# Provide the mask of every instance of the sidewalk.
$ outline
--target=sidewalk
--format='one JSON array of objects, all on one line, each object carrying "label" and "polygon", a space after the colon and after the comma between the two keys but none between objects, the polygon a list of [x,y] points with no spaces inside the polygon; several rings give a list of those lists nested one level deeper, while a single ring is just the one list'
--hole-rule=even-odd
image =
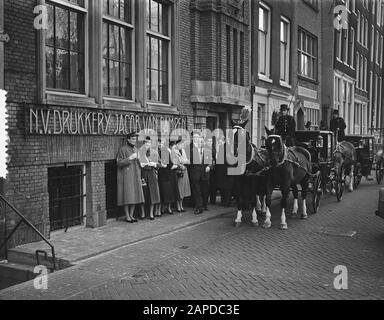
[{"label": "sidewalk", "polygon": [[[141,220],[136,224],[129,224],[122,221],[109,221],[106,226],[94,229],[82,227],[78,227],[71,229],[66,233],[62,232],[53,233],[50,240],[55,248],[57,258],[72,265],[89,258],[135,243],[152,238],[207,221],[231,213],[235,213],[236,208],[226,208],[218,206],[210,206],[210,211],[198,216],[193,214],[193,210],[189,209],[186,213],[170,215],[164,215],[154,221],[146,220]],[[20,246],[11,250],[23,253],[34,254],[36,250],[46,250],[50,256],[50,248],[43,242],[38,242]]]},{"label": "sidewalk", "polygon": [[[54,245],[57,260],[60,260],[62,265],[74,265],[79,262],[122,247],[146,240],[192,226],[232,213],[234,220],[237,210],[235,207],[228,208],[210,205],[208,211],[201,215],[193,215],[193,209],[189,208],[186,213],[170,215],[166,214],[154,221],[146,220],[141,220],[136,224],[129,224],[122,221],[110,220],[106,226],[94,229],[82,227],[77,227],[69,229],[67,233],[61,232],[52,233],[50,241]],[[35,254],[36,250],[44,250],[51,256],[50,249],[45,242],[37,242],[19,246],[11,251],[18,253]],[[280,192],[274,192],[271,200],[276,200],[280,198]]]}]

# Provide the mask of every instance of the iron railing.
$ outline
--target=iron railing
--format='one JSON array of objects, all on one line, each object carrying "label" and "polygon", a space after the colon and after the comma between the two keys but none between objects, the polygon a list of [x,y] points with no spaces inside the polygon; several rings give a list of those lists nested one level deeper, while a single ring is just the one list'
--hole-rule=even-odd
[{"label": "iron railing", "polygon": [[9,207],[15,214],[21,218],[21,219],[13,229],[10,234],[6,237],[5,241],[1,244],[0,249],[0,253],[4,247],[5,249],[5,258],[8,259],[8,247],[7,245],[9,241],[20,226],[23,223],[27,226],[31,228],[51,249],[52,254],[53,266],[53,270],[56,270],[56,260],[55,251],[54,247],[44,235],[34,226],[32,224],[26,217],[22,214],[1,194],[0,195],[0,199],[4,204],[5,202],[5,207]]}]

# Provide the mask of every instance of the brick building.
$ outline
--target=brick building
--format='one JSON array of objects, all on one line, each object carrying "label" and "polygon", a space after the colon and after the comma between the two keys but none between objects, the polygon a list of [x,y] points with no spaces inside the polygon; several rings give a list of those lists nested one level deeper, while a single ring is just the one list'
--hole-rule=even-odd
[{"label": "brick building", "polygon": [[[176,128],[228,128],[232,118],[236,118],[243,106],[250,105],[249,74],[249,1],[195,0],[191,1],[155,0],[96,1],[84,0],[0,0],[0,20],[10,38],[8,43],[0,43],[0,59],[4,59],[5,88],[8,92],[7,108],[9,132],[7,198],[45,235],[74,226],[81,225],[94,228],[105,225],[116,213],[116,172],[115,157],[128,132],[143,129],[152,129],[158,132],[168,132]],[[13,245],[36,240],[29,230],[21,228],[15,236]],[[7,217],[7,227],[11,228],[17,220],[11,213]],[[4,45],[4,57],[1,50]]]},{"label": "brick building", "polygon": [[[322,101],[323,105],[324,119],[329,119],[333,109],[338,109],[345,120],[347,125],[346,133],[351,134],[373,134],[372,128],[380,128],[382,124],[381,111],[383,107],[382,102],[382,94],[383,86],[382,81],[383,71],[382,67],[383,41],[384,1],[339,0],[335,2],[328,0],[322,2],[323,18],[324,42],[333,43],[335,48],[323,47],[323,81],[322,85],[323,91]],[[334,28],[333,23],[335,16],[333,8],[338,4],[346,7],[345,15],[340,20],[342,28],[338,31]],[[333,78],[332,83],[328,80]]]},{"label": "brick building", "polygon": [[290,105],[291,112],[297,122],[298,129],[304,129],[306,122],[310,121],[313,127],[318,127],[321,119],[320,110],[321,86],[320,86],[322,75],[319,69],[322,57],[320,46],[322,42],[321,23],[321,14],[317,1],[300,1],[292,0],[286,1],[270,0],[252,2],[252,13],[253,17],[252,26],[253,38],[252,50],[252,67],[253,75],[252,80],[254,88],[253,107],[254,112],[253,117],[253,139],[256,144],[260,145],[265,126],[272,127],[273,112],[279,112],[281,103]]},{"label": "brick building", "polygon": [[192,0],[191,5],[191,68],[192,90],[191,102],[194,111],[195,127],[200,128],[206,127],[212,130],[218,128],[225,129],[231,126],[231,120],[238,117],[242,108],[250,105],[249,65],[250,61],[249,44],[250,31],[249,1],[231,0]]}]

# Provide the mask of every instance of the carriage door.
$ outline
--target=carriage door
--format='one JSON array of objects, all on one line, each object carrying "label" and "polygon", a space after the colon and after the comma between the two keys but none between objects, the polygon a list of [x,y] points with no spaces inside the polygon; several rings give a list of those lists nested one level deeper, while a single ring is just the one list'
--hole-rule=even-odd
[{"label": "carriage door", "polygon": [[85,192],[85,166],[66,166],[64,167],[54,167],[48,169],[48,181],[49,203],[50,231],[62,230],[66,230],[71,227],[81,225],[84,223],[85,214],[84,210]]}]

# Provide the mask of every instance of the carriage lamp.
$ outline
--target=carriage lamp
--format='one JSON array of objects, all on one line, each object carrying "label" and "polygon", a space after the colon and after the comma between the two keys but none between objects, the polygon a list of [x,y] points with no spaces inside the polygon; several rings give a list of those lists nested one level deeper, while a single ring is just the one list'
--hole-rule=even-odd
[{"label": "carriage lamp", "polygon": [[358,148],[359,147],[360,148],[364,148],[364,140],[359,140]]},{"label": "carriage lamp", "polygon": [[319,148],[323,148],[324,144],[324,140],[322,136],[318,136],[316,142],[316,147]]}]

